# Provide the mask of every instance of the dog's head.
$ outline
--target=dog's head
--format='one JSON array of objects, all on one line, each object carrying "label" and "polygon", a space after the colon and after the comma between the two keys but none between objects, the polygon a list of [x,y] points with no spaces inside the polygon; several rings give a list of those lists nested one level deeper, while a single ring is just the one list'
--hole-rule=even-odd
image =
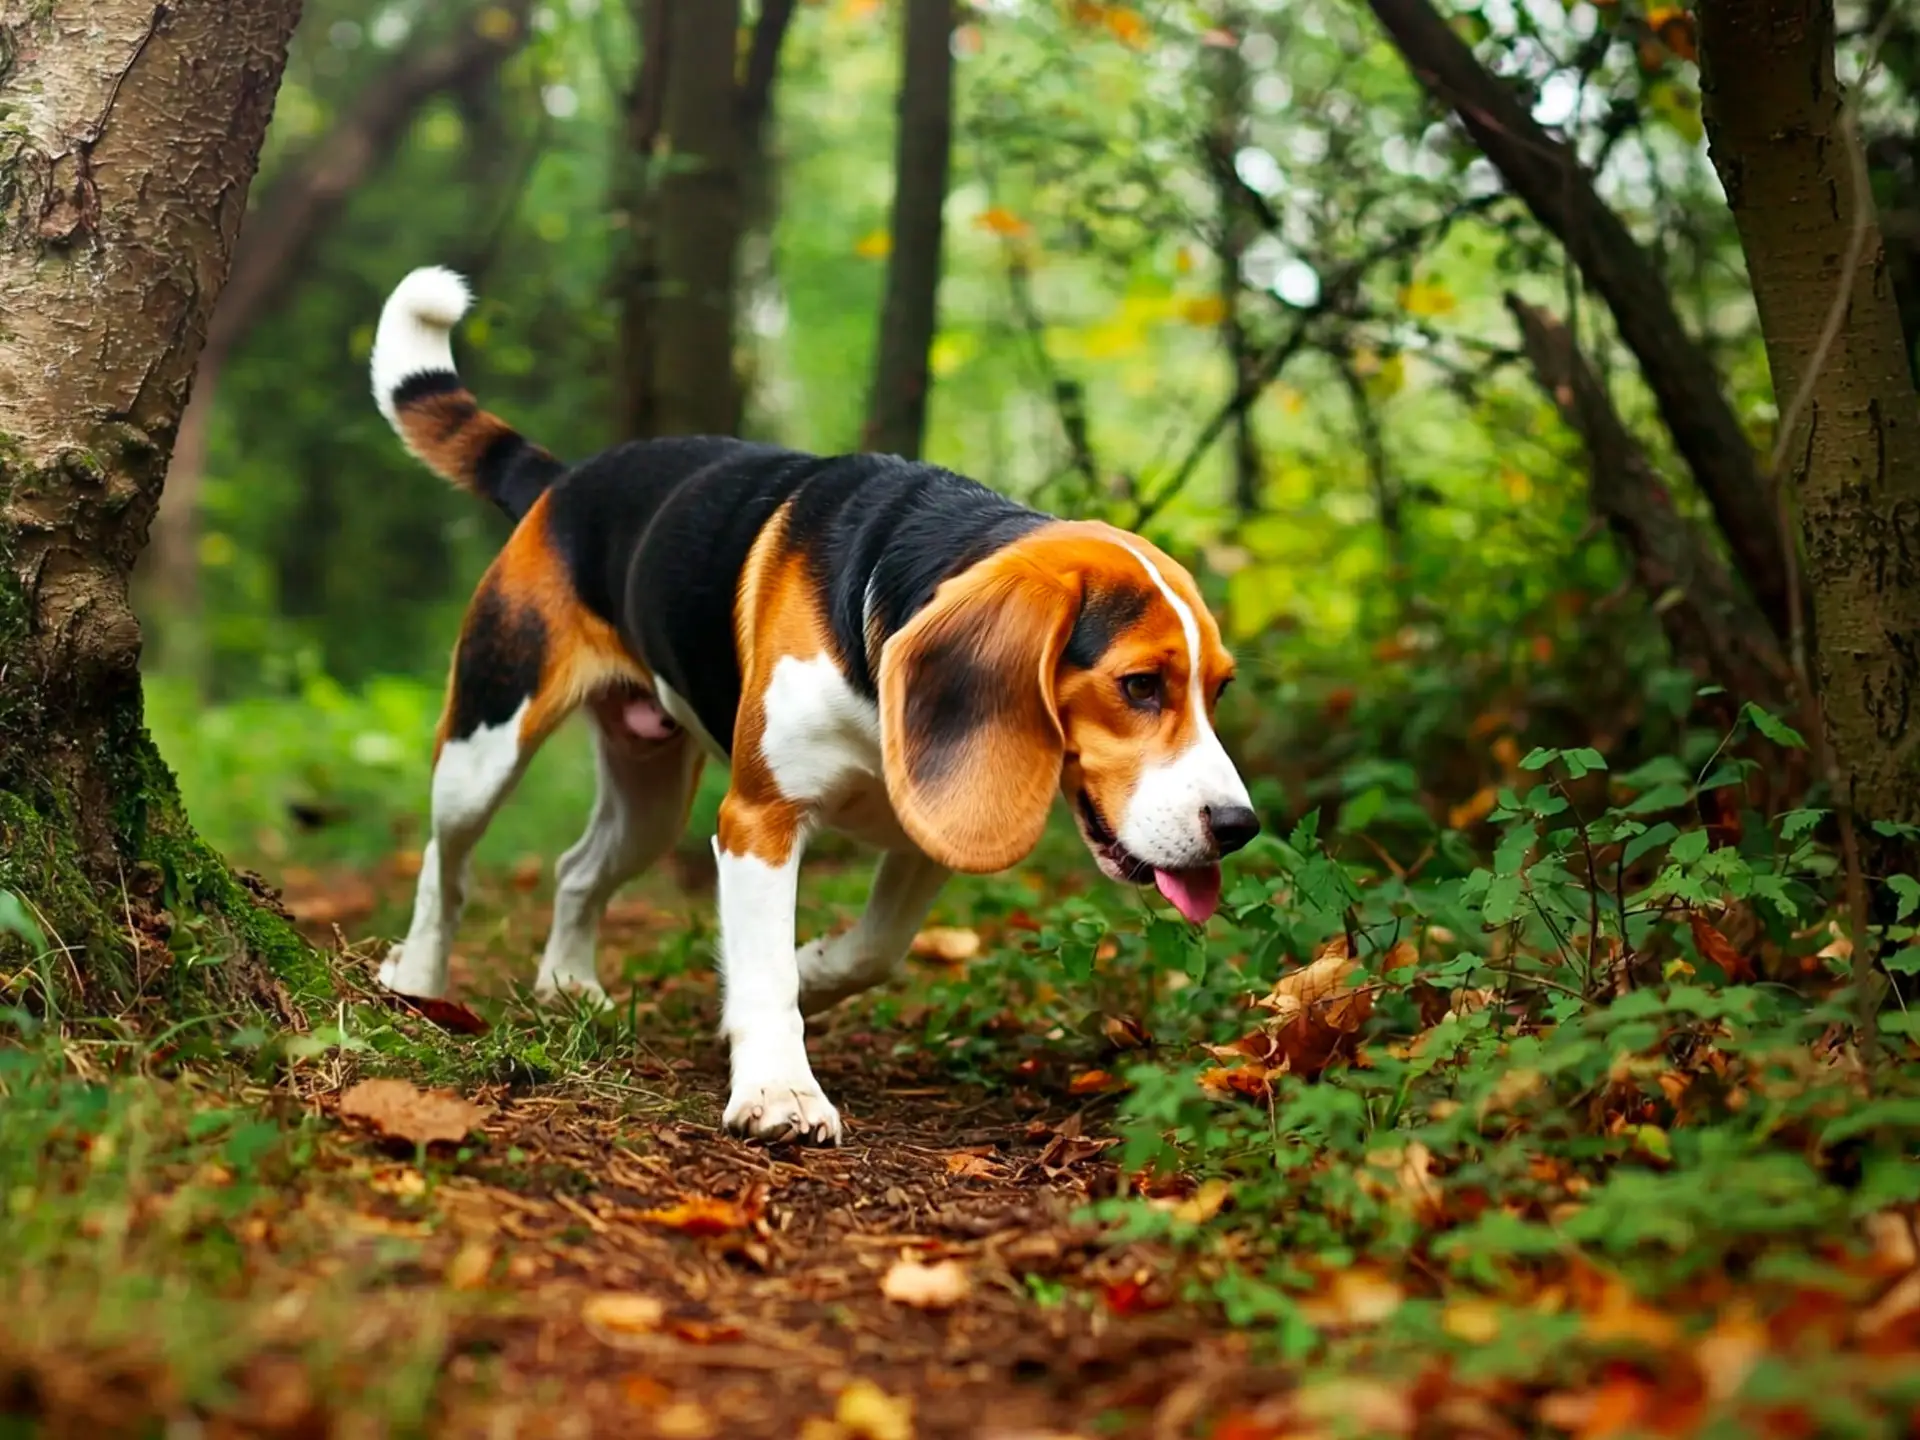
[{"label": "dog's head", "polygon": [[907,834],[933,858],[960,871],[987,872],[1015,864],[1036,844],[1056,789],[1065,794],[1100,869],[1114,880],[1156,885],[1189,920],[1204,920],[1218,901],[1220,857],[1245,845],[1259,829],[1246,788],[1213,729],[1213,709],[1234,668],[1215,623],[1186,570],[1140,537],[1099,523],[1059,522],[1042,527],[943,583],[929,604],[884,646],[880,664],[881,724],[888,791]]}]

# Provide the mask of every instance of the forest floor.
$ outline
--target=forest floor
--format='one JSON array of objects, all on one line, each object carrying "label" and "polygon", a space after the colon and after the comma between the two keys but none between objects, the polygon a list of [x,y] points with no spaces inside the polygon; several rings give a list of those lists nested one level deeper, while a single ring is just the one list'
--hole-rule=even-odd
[{"label": "forest floor", "polygon": [[[14,1174],[14,1211],[101,1241],[98,1276],[45,1274],[0,1348],[0,1413],[33,1414],[45,1435],[136,1433],[168,1420],[167,1435],[430,1433],[451,1436],[805,1437],[811,1440],[1188,1434],[1203,1413],[1217,1436],[1278,1434],[1253,1408],[1281,1382],[1252,1359],[1246,1338],[1182,1301],[1158,1247],[1113,1244],[1076,1212],[1124,1186],[1102,1118],[1113,1106],[1062,1065],[1011,1062],[1001,1084],[970,1083],[924,1046],[908,1008],[843,1005],[810,1038],[817,1073],[849,1124],[842,1148],[745,1145],[717,1127],[727,1083],[710,966],[646,975],[612,1021],[526,1007],[523,987],[549,914],[530,871],[478,896],[455,965],[455,993],[506,1020],[492,1024],[461,1004],[415,1011],[367,993],[379,942],[338,943],[406,912],[408,875],[377,872],[291,873],[286,902],[313,939],[334,938],[342,993],[384,1013],[391,1030],[313,1034],[289,1051],[326,1056],[238,1084],[147,1044],[141,1064],[169,1074],[123,1117],[88,1116],[78,1151],[114,1174],[37,1188]],[[603,971],[686,930],[711,899],[656,876],[616,902],[603,937]],[[96,1078],[115,1066],[126,1039],[66,1043],[43,1092],[58,1113],[62,1077]],[[366,1060],[384,1051],[418,1079],[354,1088]],[[452,1131],[465,1141],[421,1143],[456,1094]],[[970,931],[932,931],[933,949],[948,948]],[[189,1240],[217,1254],[187,1262],[177,1251]],[[74,1138],[57,1114],[48,1138]],[[70,1326],[94,1343],[65,1345]]]},{"label": "forest floor", "polygon": [[[1920,1069],[1902,1016],[1876,1075],[1864,1072],[1831,1001],[1802,1012],[1777,976],[1828,974],[1823,925],[1780,944],[1683,918],[1698,960],[1667,959],[1674,981],[1580,1008],[1573,967],[1540,971],[1559,1022],[1511,1025],[1496,990],[1464,988],[1440,923],[1412,942],[1392,919],[1368,962],[1378,979],[1300,998],[1303,978],[1350,962],[1259,929],[1284,912],[1250,876],[1203,938],[1089,882],[1077,847],[1044,849],[1014,876],[956,884],[895,982],[811,1026],[814,1068],[849,1124],[841,1149],[746,1145],[720,1132],[726,1061],[717,1041],[710,874],[681,859],[624,892],[601,933],[612,1013],[531,1004],[525,989],[551,916],[548,868],[532,858],[484,872],[453,957],[455,1002],[412,1007],[372,989],[376,958],[405,922],[417,856],[277,875],[289,913],[332,961],[338,1004],[326,1017],[281,1005],[197,1015],[153,1003],[110,1018],[0,1011],[22,1040],[0,1045],[0,1435],[662,1437],[821,1440],[1334,1440],[1338,1437],[1872,1436],[1920,1433],[1920,1168],[1911,1163]],[[801,933],[847,924],[864,896],[866,868],[827,856],[808,868]],[[219,994],[193,971],[229,962],[184,923],[148,985]],[[1759,983],[1687,984],[1717,956]],[[1351,1048],[1377,994],[1380,1039]]]}]

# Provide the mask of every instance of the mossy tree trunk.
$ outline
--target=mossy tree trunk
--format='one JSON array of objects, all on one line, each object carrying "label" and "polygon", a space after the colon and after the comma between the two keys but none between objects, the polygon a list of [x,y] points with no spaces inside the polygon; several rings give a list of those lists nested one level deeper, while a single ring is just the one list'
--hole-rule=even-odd
[{"label": "mossy tree trunk", "polygon": [[227,271],[300,3],[296,0],[0,0],[0,432],[0,886],[23,897],[66,956],[59,970],[105,986],[150,962],[139,936],[157,934],[164,909],[217,910],[253,952],[281,961],[301,952],[285,924],[263,910],[189,828],[173,780],[145,731],[138,668],[142,635],[128,598],[129,578],[152,521],[194,367]]},{"label": "mossy tree trunk", "polygon": [[1712,158],[1725,187],[1748,266],[1778,401],[1791,428],[1782,469],[1798,500],[1806,583],[1814,614],[1816,681],[1844,796],[1863,818],[1920,824],[1920,403],[1910,374],[1899,314],[1856,136],[1849,132],[1834,64],[1835,13],[1832,0],[1713,0],[1699,7],[1704,107]]}]

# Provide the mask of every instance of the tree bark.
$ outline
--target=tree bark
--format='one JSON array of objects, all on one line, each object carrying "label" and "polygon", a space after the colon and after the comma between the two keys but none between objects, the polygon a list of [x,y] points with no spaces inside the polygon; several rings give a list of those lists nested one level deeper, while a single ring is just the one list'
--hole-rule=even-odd
[{"label": "tree bark", "polygon": [[1847,803],[1862,817],[1920,824],[1920,523],[1920,413],[1859,146],[1834,73],[1832,0],[1713,0],[1699,7],[1706,125],[1711,153],[1729,200],[1749,270],[1785,433],[1785,466],[1798,499],[1806,579],[1817,635],[1814,665],[1827,734]]},{"label": "tree bark", "polygon": [[763,148],[781,50],[795,10],[794,0],[764,0],[742,63],[736,66],[740,0],[632,0],[632,14],[641,39],[641,64],[627,103],[624,172],[615,189],[629,237],[611,287],[620,311],[617,390],[620,429],[631,436],[736,433],[742,420],[743,388],[736,366],[735,333],[741,243],[750,224],[764,224],[772,208],[772,183]]},{"label": "tree bark", "polygon": [[1665,633],[1676,660],[1700,677],[1721,685],[1738,701],[1752,700],[1780,709],[1793,693],[1791,666],[1765,618],[1725,567],[1706,536],[1678,511],[1667,487],[1614,408],[1602,384],[1559,319],[1509,293],[1505,300],[1518,325],[1535,378],[1588,450],[1590,506],[1608,526]]},{"label": "tree bark", "polygon": [[126,917],[168,904],[219,909],[254,953],[293,967],[305,953],[286,926],[262,911],[187,825],[172,778],[145,732],[138,669],[142,633],[128,602],[128,579],[147,532],[215,299],[225,278],[299,7],[297,0],[0,0],[0,103],[10,127],[0,154],[0,885],[26,898],[52,931],[87,981],[120,979],[141,945]]},{"label": "tree bark", "polygon": [[1779,637],[1790,633],[1787,557],[1753,449],[1720,387],[1711,362],[1682,326],[1663,278],[1617,215],[1600,199],[1577,155],[1538,124],[1512,89],[1481,67],[1468,46],[1426,0],[1369,0],[1373,11],[1421,85],[1453,113],[1541,225],[1560,240],[1590,285],[1606,300],[1623,341],[1636,357],[1675,443],[1712,508],[1744,579]]},{"label": "tree bark", "polygon": [[188,407],[181,421],[167,475],[166,500],[155,520],[152,548],[141,569],[154,583],[154,596],[171,610],[190,614],[198,609],[198,505],[209,438],[209,420],[222,372],[231,354],[284,293],[289,276],[355,191],[385,162],[422,108],[437,95],[470,84],[495,70],[524,43],[532,0],[509,0],[503,4],[475,5],[455,36],[408,47],[356,97],[348,111],[323,135],[284,167],[245,226],[235,251],[228,279],[210,320]]},{"label": "tree bark", "polygon": [[730,434],[738,428],[741,396],[734,363],[736,270],[743,217],[741,137],[735,83],[736,43],[740,22],[740,0],[658,0],[668,8],[667,66],[659,143],[663,168],[656,195],[661,283],[656,306],[654,377],[657,394],[656,434]]},{"label": "tree bark", "polygon": [[953,77],[951,0],[907,0],[903,30],[902,69],[898,94],[892,241],[863,446],[869,450],[917,460],[923,443],[930,385],[930,351],[936,332],[944,216],[951,152]]}]

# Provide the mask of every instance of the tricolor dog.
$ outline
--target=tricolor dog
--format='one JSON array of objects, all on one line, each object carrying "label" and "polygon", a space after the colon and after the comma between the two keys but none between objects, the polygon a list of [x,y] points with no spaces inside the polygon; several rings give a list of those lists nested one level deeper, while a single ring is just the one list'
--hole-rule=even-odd
[{"label": "tricolor dog", "polygon": [[[455,373],[449,336],[471,298],[460,276],[428,267],[408,275],[383,307],[370,364],[377,403],[413,454],[440,475],[501,507],[517,526],[479,585],[462,626],[436,742],[428,843],[409,931],[378,972],[388,989],[420,998],[442,995],[471,849],[539,746],[572,711],[585,707],[594,725],[600,784],[587,832],[558,862],[554,916],[536,987],[604,1000],[595,969],[596,930],[613,891],[669,849],[683,827],[704,757],[731,765],[716,834],[724,1034],[732,1053],[727,1128],[752,1137],[837,1143],[843,1123],[809,1068],[802,1019],[882,980],[903,956],[948,873],[1003,870],[1035,847],[1056,792],[1063,794],[1100,869],[1116,881],[1154,885],[1189,921],[1202,922],[1218,904],[1220,857],[1245,845],[1259,828],[1244,785],[1216,734],[1211,715],[1234,665],[1189,573],[1142,537],[1102,524],[1052,519],[934,466],[874,455],[820,457],[727,438],[628,443],[568,467],[480,408]],[[865,913],[847,933],[795,946],[797,878],[808,837],[828,826],[883,851]]]}]

